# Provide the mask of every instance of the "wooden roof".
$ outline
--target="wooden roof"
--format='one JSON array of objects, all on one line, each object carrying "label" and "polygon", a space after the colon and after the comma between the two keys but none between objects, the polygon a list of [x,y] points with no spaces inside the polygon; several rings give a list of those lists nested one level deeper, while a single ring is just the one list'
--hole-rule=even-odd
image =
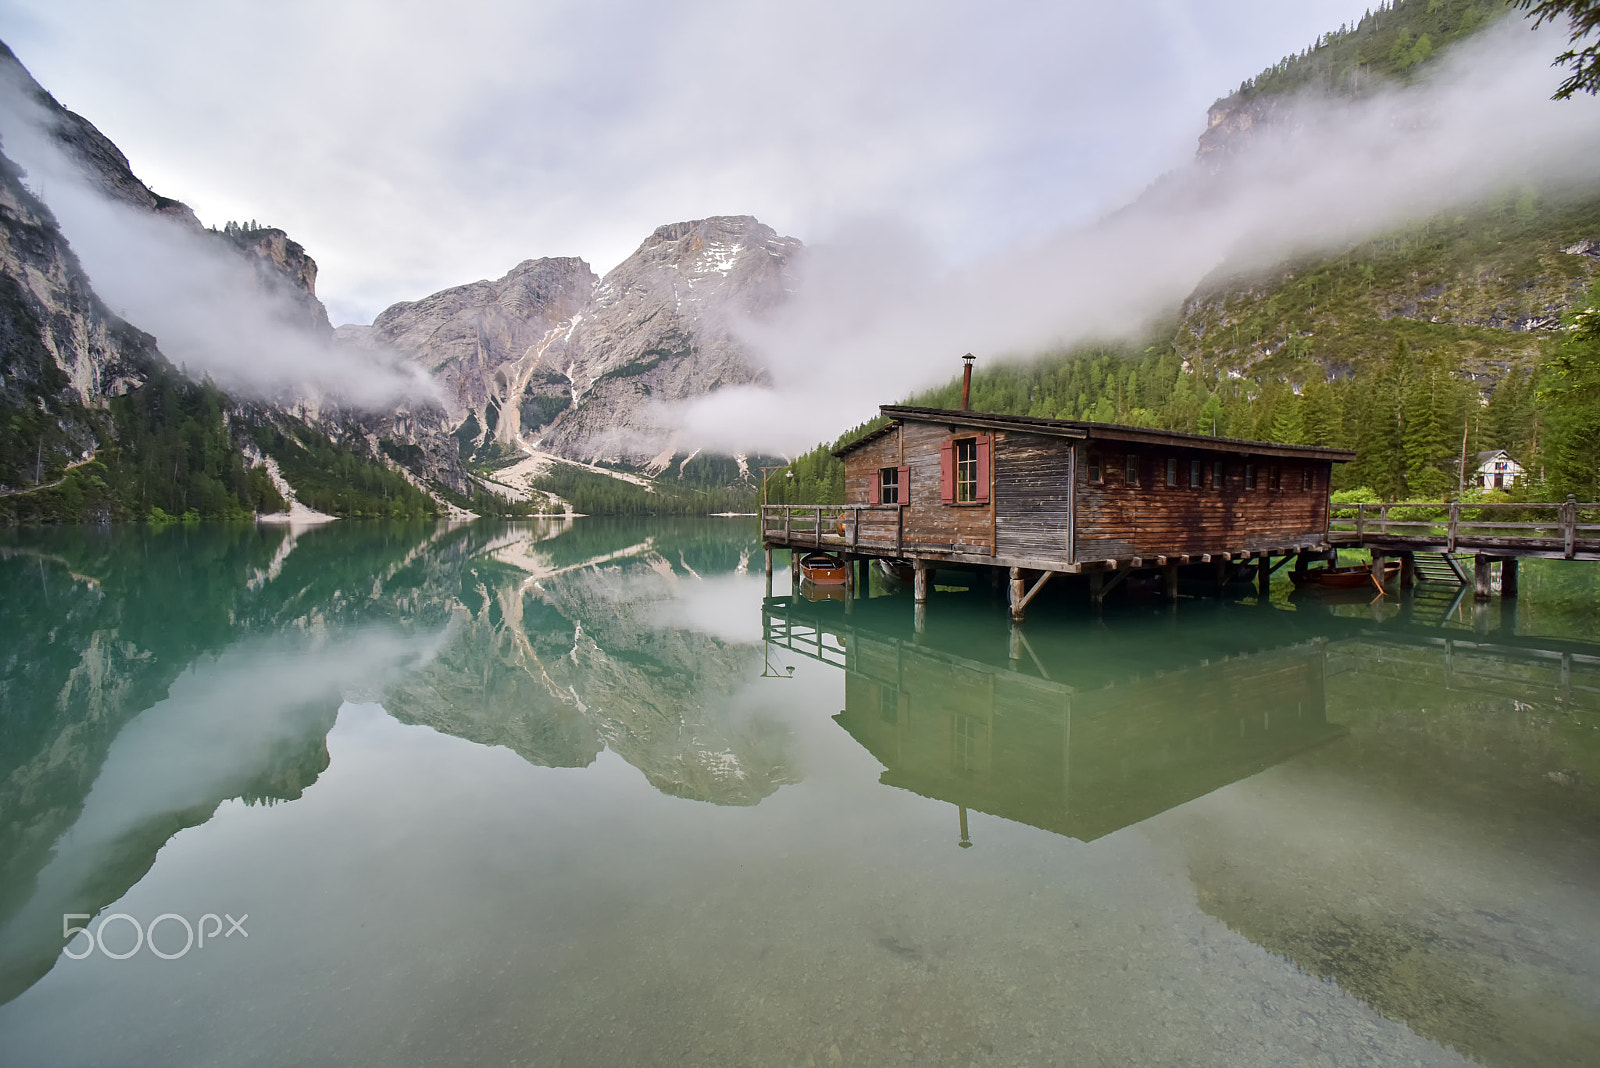
[{"label": "wooden roof", "polygon": [[971,427],[1081,440],[1134,443],[1185,448],[1194,448],[1240,455],[1322,460],[1332,462],[1348,462],[1356,457],[1350,450],[1225,438],[1111,424],[895,405],[883,405],[879,411],[894,421],[835,451],[834,455],[841,457],[889,432],[900,422],[942,423],[951,427]]}]

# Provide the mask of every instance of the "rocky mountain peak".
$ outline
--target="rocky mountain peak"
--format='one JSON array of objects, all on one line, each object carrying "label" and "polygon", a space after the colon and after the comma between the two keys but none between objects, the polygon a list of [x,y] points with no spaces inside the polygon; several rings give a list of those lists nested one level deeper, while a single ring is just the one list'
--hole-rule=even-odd
[{"label": "rocky mountain peak", "polygon": [[655,423],[654,407],[758,376],[732,331],[740,317],[757,316],[785,298],[791,290],[791,262],[802,246],[749,216],[724,216],[659,226],[629,257],[598,281],[584,260],[568,257],[525,260],[499,279],[450,288],[417,301],[396,304],[379,315],[368,332],[341,327],[340,337],[359,344],[383,344],[435,375],[464,450],[482,454],[540,448],[574,459],[647,465],[672,447],[670,430]]}]

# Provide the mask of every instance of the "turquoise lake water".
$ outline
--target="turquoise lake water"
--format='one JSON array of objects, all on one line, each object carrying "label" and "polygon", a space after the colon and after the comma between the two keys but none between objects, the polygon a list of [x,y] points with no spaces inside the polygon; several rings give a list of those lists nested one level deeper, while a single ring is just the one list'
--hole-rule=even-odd
[{"label": "turquoise lake water", "polygon": [[1301,599],[1283,582],[1262,602],[1249,585],[1168,605],[1136,588],[1095,615],[1070,580],[1052,583],[1017,629],[987,581],[943,573],[922,624],[888,574],[850,603],[792,589],[784,556],[769,590],[753,520],[576,521],[506,525],[335,524],[306,530],[210,526],[0,532],[0,1062],[10,1065],[550,1064],[835,1065],[1582,1065],[1600,1043],[1600,566],[1525,563],[1520,599],[1481,607],[1438,585],[1396,601]]}]

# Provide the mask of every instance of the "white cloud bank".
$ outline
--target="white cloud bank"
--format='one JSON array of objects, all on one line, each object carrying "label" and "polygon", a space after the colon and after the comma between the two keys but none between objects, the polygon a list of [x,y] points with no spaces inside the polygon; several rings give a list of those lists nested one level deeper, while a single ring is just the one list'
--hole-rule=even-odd
[{"label": "white cloud bank", "polygon": [[931,255],[892,227],[857,228],[849,240],[813,245],[799,295],[776,320],[743,329],[771,377],[772,387],[726,388],[670,413],[691,445],[715,449],[793,453],[919,388],[950,379],[968,350],[983,359],[1030,354],[1091,339],[1134,336],[1157,315],[1169,312],[1216,267],[1271,263],[1295,252],[1338,247],[1405,222],[1478,200],[1508,186],[1595,185],[1600,174],[1600,99],[1553,102],[1550,61],[1563,39],[1552,28],[1537,32],[1513,17],[1458,50],[1423,84],[1340,106],[1305,104],[1292,127],[1269,130],[1218,176],[1194,167],[1124,210],[1090,225],[1063,229],[948,272],[930,271]]}]

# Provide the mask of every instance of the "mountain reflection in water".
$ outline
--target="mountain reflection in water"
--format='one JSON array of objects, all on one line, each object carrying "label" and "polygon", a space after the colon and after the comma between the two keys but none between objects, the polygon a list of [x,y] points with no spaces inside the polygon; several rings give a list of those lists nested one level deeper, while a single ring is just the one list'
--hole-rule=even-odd
[{"label": "mountain reflection in water", "polygon": [[326,737],[344,700],[376,699],[396,718],[487,745],[504,745],[537,766],[583,767],[608,746],[637,766],[660,791],[719,804],[751,805],[791,778],[786,735],[764,721],[730,719],[708,697],[737,685],[751,659],[751,649],[687,631],[659,631],[650,615],[686,576],[747,568],[750,546],[690,524],[665,524],[642,540],[618,546],[614,527],[553,521],[534,524],[465,526],[341,524],[300,533],[283,527],[223,526],[17,532],[0,549],[0,646],[7,650],[0,686],[6,729],[0,755],[0,856],[0,1003],[14,997],[50,969],[61,953],[60,914],[97,914],[142,878],[165,843],[181,829],[205,822],[225,799],[268,804],[297,798],[328,766]]}]

